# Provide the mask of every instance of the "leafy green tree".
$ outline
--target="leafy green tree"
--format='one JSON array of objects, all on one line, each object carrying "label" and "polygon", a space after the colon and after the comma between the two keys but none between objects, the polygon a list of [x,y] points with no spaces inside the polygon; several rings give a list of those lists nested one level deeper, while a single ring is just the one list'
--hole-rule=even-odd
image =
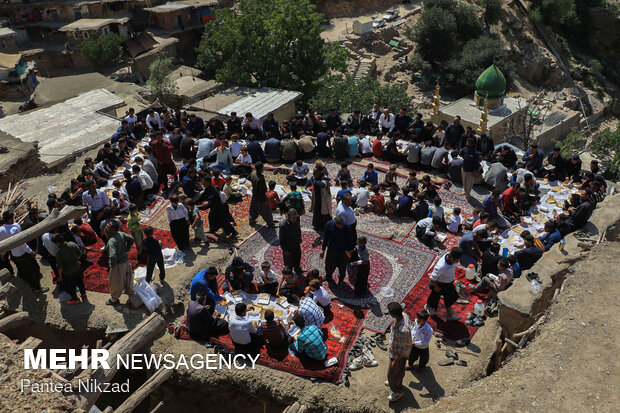
[{"label": "leafy green tree", "polygon": [[102,67],[120,55],[123,38],[118,33],[111,33],[107,35],[97,34],[83,40],[80,44],[81,55],[90,61],[98,67]]},{"label": "leafy green tree", "polygon": [[615,131],[613,131],[609,128],[605,129],[597,136],[593,139],[589,149],[595,156],[609,162],[608,170],[616,176],[620,173],[620,127],[617,126]]},{"label": "leafy green tree", "polygon": [[407,94],[405,88],[398,84],[392,84],[381,86],[375,78],[367,77],[357,80],[341,75],[333,75],[327,77],[319,82],[320,85],[316,92],[310,100],[309,105],[313,107],[317,113],[326,114],[330,107],[336,107],[340,112],[347,113],[351,113],[357,109],[364,111],[370,109],[374,102],[378,102],[383,107],[387,107],[392,111],[396,112],[400,107],[409,107],[411,100]]},{"label": "leafy green tree", "polygon": [[571,26],[578,25],[580,21],[579,17],[577,13],[577,8],[575,0],[533,0],[530,10],[531,10],[531,17],[535,19],[542,19],[543,22],[550,25],[555,28],[563,27],[567,28]]},{"label": "leafy green tree", "polygon": [[452,11],[457,25],[457,34],[459,41],[464,42],[476,38],[483,33],[483,24],[478,15],[477,6],[469,5],[464,3],[458,2],[457,7]]},{"label": "leafy green tree", "polygon": [[484,9],[485,20],[487,24],[492,25],[498,23],[501,15],[501,7],[504,0],[481,0],[480,4]]},{"label": "leafy green tree", "polygon": [[172,70],[172,57],[160,56],[152,62],[149,67],[149,77],[147,81],[147,86],[152,96],[159,99],[164,102],[169,102],[176,94],[176,87],[170,75]]},{"label": "leafy green tree", "polygon": [[423,8],[423,10],[417,23],[413,26],[409,26],[406,30],[405,35],[417,44],[417,51],[424,59],[430,62],[438,62],[444,60],[456,48],[457,42],[457,25],[456,20],[453,14],[445,10],[438,7]]},{"label": "leafy green tree", "polygon": [[583,150],[587,144],[587,137],[584,131],[577,128],[573,128],[566,138],[562,140],[557,143],[561,150],[562,154],[566,157],[572,156],[575,152]]},{"label": "leafy green tree", "polygon": [[197,50],[198,54],[197,61],[198,66],[215,74],[217,80],[227,85],[258,86],[266,86],[303,91],[307,96],[315,82],[332,69],[345,71],[346,52],[342,47],[326,44],[320,35],[326,22],[325,16],[316,12],[316,7],[308,0],[246,0],[239,3],[239,13],[226,9],[216,10],[216,20],[205,25],[205,34]]}]

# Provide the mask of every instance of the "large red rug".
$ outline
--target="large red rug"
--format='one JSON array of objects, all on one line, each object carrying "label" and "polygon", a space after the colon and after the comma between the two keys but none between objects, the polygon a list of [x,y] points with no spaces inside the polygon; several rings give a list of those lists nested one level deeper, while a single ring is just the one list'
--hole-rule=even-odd
[{"label": "large red rug", "polygon": [[[371,234],[366,234],[370,253],[369,293],[361,297],[354,296],[355,273],[349,269],[343,285],[326,286],[334,298],[343,303],[359,307],[371,307],[364,328],[379,332],[384,332],[392,320],[381,312],[390,301],[402,301],[409,292],[425,274],[435,259],[436,254],[431,251],[408,247],[396,242],[378,237]],[[263,227],[240,245],[239,254],[257,269],[264,260],[270,261],[273,271],[279,273],[283,266],[282,254],[276,231]],[[321,236],[312,230],[310,216],[302,216],[302,254],[301,267],[307,270],[316,268],[324,275],[324,261],[320,259],[321,245]]]},{"label": "large red rug", "polygon": [[[338,358],[338,364],[330,367],[325,367],[323,362],[306,358],[300,359],[289,355],[286,348],[268,351],[264,345],[260,351],[260,356],[257,362],[261,365],[301,376],[318,378],[324,380],[338,383],[347,364],[347,357],[349,351],[357,339],[363,327],[363,322],[366,315],[366,310],[354,309],[333,303],[331,315],[328,315],[322,328],[327,346],[327,359],[334,357]],[[234,351],[234,346],[229,334],[215,338],[211,338],[211,342],[221,345],[230,351]],[[186,319],[181,325],[179,339],[191,340],[186,329]],[[340,334],[340,338],[335,337],[329,330],[336,329]]]},{"label": "large red rug", "polygon": [[[429,318],[429,322],[433,329],[442,333],[446,339],[456,340],[473,337],[478,328],[465,325],[468,312],[472,312],[477,299],[480,298],[485,299],[485,295],[472,295],[470,288],[464,288],[459,292],[460,299],[469,300],[468,304],[461,304],[455,303],[452,307],[454,313],[462,318],[456,322],[445,322],[445,308],[443,305],[443,300],[440,301],[437,316]],[[417,312],[424,308],[427,299],[430,292],[429,285],[430,279],[426,274],[407,295],[403,301],[406,306],[405,311],[413,320]],[[456,276],[456,280],[461,281],[465,286],[469,282],[465,277],[465,270],[461,267],[457,267]]]},{"label": "large red rug", "polygon": [[[84,278],[85,288],[90,291],[105,293],[109,293],[109,284],[108,280],[109,266],[108,255],[102,253],[101,248],[105,247],[103,242],[99,237],[97,243],[89,246],[86,250],[88,259],[93,263],[83,270]],[[158,229],[154,229],[154,238],[160,240],[163,248],[175,248],[176,246],[169,231],[165,231]],[[129,258],[134,269],[138,266],[139,260],[135,246],[130,249]]]}]

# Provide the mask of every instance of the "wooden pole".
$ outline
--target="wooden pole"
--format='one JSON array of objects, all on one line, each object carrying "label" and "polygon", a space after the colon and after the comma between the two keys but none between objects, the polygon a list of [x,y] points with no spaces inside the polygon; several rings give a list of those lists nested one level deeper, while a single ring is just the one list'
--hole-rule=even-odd
[{"label": "wooden pole", "polygon": [[0,287],[0,300],[3,300],[9,297],[15,293],[18,289],[12,283],[8,283],[1,286]]},{"label": "wooden pole", "polygon": [[496,372],[501,367],[502,355],[502,340],[497,338],[496,342],[496,346],[495,363],[494,368]]},{"label": "wooden pole", "polygon": [[54,210],[43,220],[32,227],[29,228],[0,242],[0,254],[6,253],[8,251],[38,237],[63,224],[64,224],[73,219],[81,217],[81,216],[88,211],[86,207],[78,207],[68,206],[60,210]]},{"label": "wooden pole", "polygon": [[[153,313],[110,347],[108,357],[108,362],[110,369],[105,370],[101,367],[91,374],[86,371],[78,376],[79,379],[93,379],[100,383],[106,383],[111,381],[118,370],[117,361],[117,356],[122,356],[134,353],[155,337],[159,332],[165,328],[165,321],[161,315]],[[88,412],[101,394],[99,391],[91,392],[85,391],[78,394],[80,401],[78,407]]]},{"label": "wooden pole", "polygon": [[29,315],[26,311],[10,315],[0,320],[0,333],[4,332],[13,328],[19,327],[29,323],[30,321]]},{"label": "wooden pole", "polygon": [[150,413],[156,413],[160,411],[164,404],[163,400],[162,402],[161,400],[157,405]]},{"label": "wooden pole", "polygon": [[136,391],[130,396],[116,409],[115,413],[131,413],[146,398],[173,374],[174,370],[170,369],[161,368],[152,376]]}]

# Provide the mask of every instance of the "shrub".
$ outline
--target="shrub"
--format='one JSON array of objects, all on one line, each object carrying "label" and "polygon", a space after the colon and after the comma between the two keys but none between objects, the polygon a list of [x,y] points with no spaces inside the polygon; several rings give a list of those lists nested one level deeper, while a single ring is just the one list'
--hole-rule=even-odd
[{"label": "shrub", "polygon": [[500,18],[502,9],[501,8],[503,0],[481,0],[481,4],[484,9],[485,20],[487,24],[492,25],[498,23]]}]

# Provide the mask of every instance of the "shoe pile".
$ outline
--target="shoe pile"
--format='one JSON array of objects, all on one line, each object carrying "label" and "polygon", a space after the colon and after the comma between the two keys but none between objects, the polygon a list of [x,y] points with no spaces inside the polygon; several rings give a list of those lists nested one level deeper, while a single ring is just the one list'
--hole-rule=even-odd
[{"label": "shoe pile", "polygon": [[368,337],[360,337],[349,352],[348,361],[349,359],[348,370],[353,371],[358,370],[364,367],[375,367],[379,365],[372,352],[372,348],[377,346],[375,339]]},{"label": "shoe pile", "polygon": [[477,327],[483,326],[485,324],[484,320],[484,316],[479,316],[474,313],[468,313],[467,316],[467,321],[464,323],[467,325]]},{"label": "shoe pile", "polygon": [[499,299],[495,298],[494,299],[490,299],[486,301],[485,306],[485,312],[488,317],[493,317],[498,315],[498,300]]},{"label": "shoe pile", "polygon": [[535,279],[539,284],[542,284],[542,281],[540,277],[537,273],[533,272],[529,272],[526,276],[526,279],[530,282]]}]

